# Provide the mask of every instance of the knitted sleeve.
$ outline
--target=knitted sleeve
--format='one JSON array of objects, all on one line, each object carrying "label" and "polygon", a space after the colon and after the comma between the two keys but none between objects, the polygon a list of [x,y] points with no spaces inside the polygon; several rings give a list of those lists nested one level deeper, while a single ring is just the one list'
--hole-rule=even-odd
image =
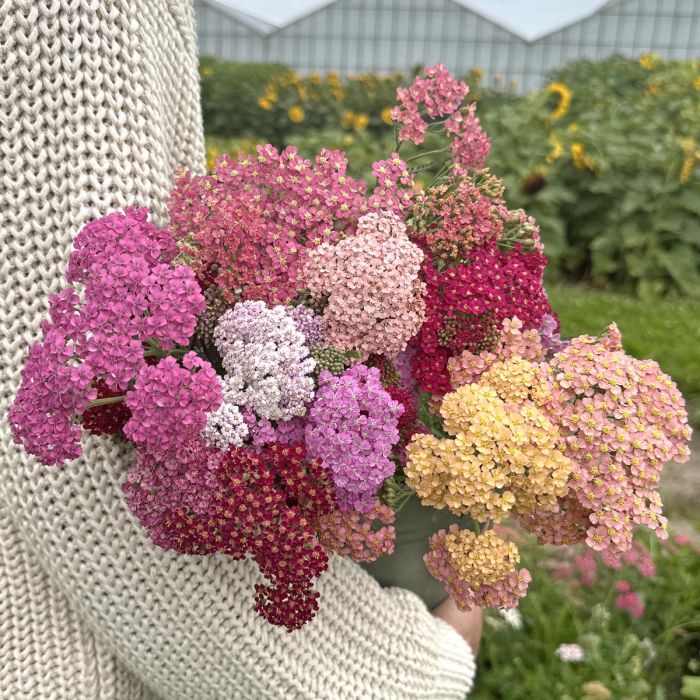
[{"label": "knitted sleeve", "polygon": [[[117,697],[130,700],[153,692],[164,699],[361,698],[463,698],[473,682],[474,660],[467,644],[447,624],[433,618],[418,598],[401,589],[383,590],[354,563],[336,557],[319,583],[322,611],[301,631],[290,633],[265,623],[252,610],[251,591],[259,576],[255,565],[220,556],[194,557],[173,554],[154,547],[124,503],[120,484],[132,454],[126,445],[104,438],[88,439],[83,457],[58,470],[40,466],[12,443],[6,418],[29,343],[37,338],[49,295],[59,290],[72,237],[87,220],[132,203],[149,206],[162,223],[173,171],[180,164],[193,169],[202,168],[203,148],[192,2],[181,0],[0,0],[0,151],[3,155],[0,176],[0,305],[2,372],[0,403],[0,526],[0,586],[13,581],[9,605],[0,604],[0,651],[23,657],[8,697],[59,697],[51,691],[41,692],[26,679],[41,663],[31,659],[80,638],[80,652],[95,654],[94,664],[85,662],[68,683],[70,697],[113,697],[91,685],[95,668],[106,674],[115,657],[125,670]],[[28,631],[26,614],[33,605],[34,618],[42,618],[44,646]],[[0,689],[5,692],[9,672],[0,667]],[[65,651],[52,668],[68,669]]]}]

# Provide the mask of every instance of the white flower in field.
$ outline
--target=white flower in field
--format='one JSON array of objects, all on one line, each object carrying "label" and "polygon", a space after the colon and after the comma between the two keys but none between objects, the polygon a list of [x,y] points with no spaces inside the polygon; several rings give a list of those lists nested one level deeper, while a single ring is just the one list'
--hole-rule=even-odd
[{"label": "white flower in field", "polygon": [[512,608],[510,609],[499,609],[499,613],[507,624],[512,628],[520,631],[523,627],[523,622],[521,614],[517,608]]},{"label": "white flower in field", "polygon": [[555,651],[555,655],[559,657],[561,661],[568,663],[573,663],[582,661],[585,657],[584,649],[578,644],[560,644]]}]

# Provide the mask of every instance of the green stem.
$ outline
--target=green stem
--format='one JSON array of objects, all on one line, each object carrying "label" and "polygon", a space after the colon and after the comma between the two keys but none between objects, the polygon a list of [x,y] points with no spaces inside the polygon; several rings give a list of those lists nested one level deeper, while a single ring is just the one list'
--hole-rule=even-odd
[{"label": "green stem", "polygon": [[408,163],[421,158],[425,157],[429,155],[437,154],[446,152],[448,149],[447,147],[445,148],[437,149],[430,151],[423,152],[411,157],[406,160],[406,163]]},{"label": "green stem", "polygon": [[93,400],[88,404],[87,409],[105,405],[117,403],[121,402],[125,400],[125,396],[123,395],[121,396],[107,397]]},{"label": "green stem", "polygon": [[169,356],[176,356],[174,357],[183,356],[188,352],[189,352],[189,348],[176,348],[172,350],[165,350],[161,348],[157,347],[153,347],[153,348],[144,352],[144,357],[154,357],[163,358]]}]

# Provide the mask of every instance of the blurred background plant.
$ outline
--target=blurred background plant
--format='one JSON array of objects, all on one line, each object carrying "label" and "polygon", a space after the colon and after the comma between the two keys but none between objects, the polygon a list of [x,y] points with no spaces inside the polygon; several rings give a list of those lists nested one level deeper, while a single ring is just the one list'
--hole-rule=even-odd
[{"label": "blurred background plant", "polygon": [[637,540],[634,548],[620,559],[599,556],[582,550],[541,549],[520,541],[518,545],[527,568],[539,571],[516,615],[487,614],[487,628],[480,654],[480,668],[473,700],[556,698],[563,700],[626,700],[692,698],[692,688],[698,685],[693,676],[700,674],[700,561],[697,548],[680,536],[663,544],[646,538]]}]

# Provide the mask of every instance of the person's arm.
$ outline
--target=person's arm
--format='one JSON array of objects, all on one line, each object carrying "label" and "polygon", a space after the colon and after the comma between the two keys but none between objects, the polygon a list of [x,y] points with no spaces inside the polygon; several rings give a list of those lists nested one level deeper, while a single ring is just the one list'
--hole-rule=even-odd
[{"label": "person's arm", "polygon": [[463,698],[472,685],[475,663],[469,646],[450,625],[432,616],[419,599],[402,589],[383,590],[353,562],[336,558],[319,582],[321,611],[314,621],[294,634],[268,625],[252,611],[253,584],[259,578],[254,564],[220,556],[191,557],[165,552],[153,546],[124,503],[120,486],[131,452],[127,446],[106,438],[90,438],[83,457],[60,470],[40,466],[12,443],[6,416],[30,342],[37,338],[49,295],[62,287],[65,261],[74,235],[88,220],[129,204],[148,205],[162,224],[173,171],[178,165],[201,170],[203,149],[195,41],[190,5],[182,0],[10,0],[0,21],[2,56],[0,121],[2,249],[0,259],[0,311],[3,328],[0,438],[2,461],[0,496],[18,532],[84,624],[137,677],[164,698],[431,698]]}]

